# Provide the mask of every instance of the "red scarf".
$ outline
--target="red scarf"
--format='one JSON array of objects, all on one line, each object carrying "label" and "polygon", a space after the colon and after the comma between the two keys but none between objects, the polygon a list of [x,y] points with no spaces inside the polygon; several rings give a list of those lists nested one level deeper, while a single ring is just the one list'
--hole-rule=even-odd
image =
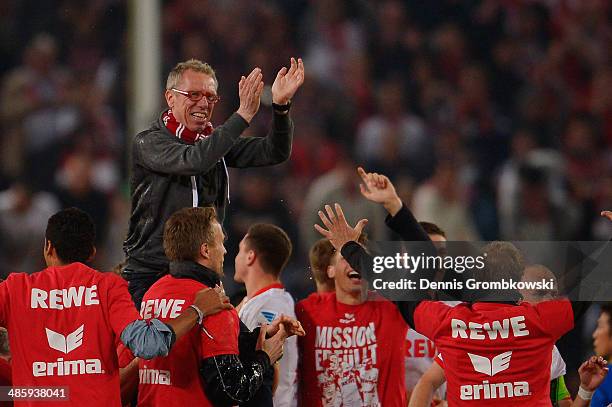
[{"label": "red scarf", "polygon": [[165,125],[170,132],[180,139],[192,144],[207,137],[211,135],[214,129],[212,123],[209,122],[207,123],[203,133],[197,133],[188,129],[183,125],[177,121],[170,108],[162,114],[162,120]]}]

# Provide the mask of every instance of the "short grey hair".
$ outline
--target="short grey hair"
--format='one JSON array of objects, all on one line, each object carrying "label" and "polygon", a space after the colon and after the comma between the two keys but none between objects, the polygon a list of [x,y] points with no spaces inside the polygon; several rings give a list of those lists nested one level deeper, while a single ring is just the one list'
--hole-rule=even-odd
[{"label": "short grey hair", "polygon": [[195,72],[202,73],[206,74],[212,77],[218,89],[218,83],[214,69],[207,63],[201,61],[196,59],[192,59],[178,63],[171,71],[168,76],[166,86],[166,91],[176,87],[181,79],[184,72],[190,70]]}]

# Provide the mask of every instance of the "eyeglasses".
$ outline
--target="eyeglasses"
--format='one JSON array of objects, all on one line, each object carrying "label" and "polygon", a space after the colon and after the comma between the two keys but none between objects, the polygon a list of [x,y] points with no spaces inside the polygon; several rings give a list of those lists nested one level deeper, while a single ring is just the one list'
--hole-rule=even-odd
[{"label": "eyeglasses", "polygon": [[220,97],[216,95],[208,95],[203,92],[199,91],[185,91],[174,88],[170,89],[183,95],[193,101],[200,101],[204,96],[209,104],[215,104],[220,101]]}]

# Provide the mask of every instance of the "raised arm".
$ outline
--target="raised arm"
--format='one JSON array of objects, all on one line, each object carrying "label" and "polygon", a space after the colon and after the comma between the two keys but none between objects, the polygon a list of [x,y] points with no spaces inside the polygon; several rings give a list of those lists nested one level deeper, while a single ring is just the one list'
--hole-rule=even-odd
[{"label": "raised arm", "polygon": [[[374,259],[357,241],[363,229],[367,223],[366,219],[360,220],[355,227],[350,226],[346,220],[341,207],[339,204],[335,204],[335,213],[329,204],[325,206],[326,213],[319,211],[319,216],[325,228],[318,225],[314,225],[315,229],[331,242],[335,249],[339,251],[352,268],[357,271],[367,280],[371,281],[375,275],[373,269]],[[411,327],[415,327],[414,318],[414,314],[417,307],[422,300],[430,299],[429,295],[422,290],[413,292],[413,300],[407,301],[399,301],[391,299],[395,303],[404,319]],[[397,273],[405,273],[405,270],[398,270]]]},{"label": "raised arm", "polygon": [[222,125],[216,128],[212,134],[192,145],[181,142],[163,130],[152,132],[144,132],[137,135],[134,141],[134,159],[136,163],[150,170],[166,174],[189,175],[194,175],[208,171],[214,167],[218,161],[228,154],[238,141],[241,133],[248,127],[250,122],[259,109],[260,98],[263,87],[261,70],[256,68],[246,77],[242,77],[239,83],[239,91],[240,105],[237,111]]},{"label": "raised arm", "polygon": [[387,226],[400,235],[403,241],[430,241],[430,238],[420,225],[412,213],[400,199],[391,181],[385,175],[374,173],[366,173],[362,167],[358,167],[358,173],[362,180],[360,186],[361,194],[367,199],[375,203],[381,204],[385,208],[389,214],[386,220]]},{"label": "raised arm", "polygon": [[291,58],[291,64],[289,68],[284,67],[280,69],[272,86],[273,112],[272,126],[266,137],[240,137],[225,157],[226,164],[231,167],[254,167],[278,164],[287,160],[290,156],[294,129],[292,120],[289,116],[289,110],[292,98],[304,81],[304,67],[302,59]]}]

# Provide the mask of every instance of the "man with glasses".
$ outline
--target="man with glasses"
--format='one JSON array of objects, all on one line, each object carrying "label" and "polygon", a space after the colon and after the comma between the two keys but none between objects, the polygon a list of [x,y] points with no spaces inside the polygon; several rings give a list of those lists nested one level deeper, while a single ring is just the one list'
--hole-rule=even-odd
[{"label": "man with glasses", "polygon": [[148,129],[138,134],[133,140],[130,181],[132,205],[128,234],[124,244],[127,262],[124,274],[129,283],[129,289],[136,306],[140,307],[142,296],[169,266],[162,245],[163,225],[172,214],[181,208],[211,206],[215,208],[222,223],[229,196],[228,166],[240,168],[273,165],[286,161],[290,155],[293,132],[293,124],[288,114],[292,97],[304,81],[304,68],[302,60],[292,58],[290,67],[280,69],[272,86],[273,116],[271,129],[267,137],[241,137],[259,108],[263,85],[261,68],[256,68],[246,77],[242,77],[238,84],[240,104],[238,110],[227,119],[224,124],[213,129],[211,119],[214,108],[219,99],[217,92],[218,84],[214,70],[206,63],[193,59],[177,64],[168,75],[165,96],[168,107]]}]

